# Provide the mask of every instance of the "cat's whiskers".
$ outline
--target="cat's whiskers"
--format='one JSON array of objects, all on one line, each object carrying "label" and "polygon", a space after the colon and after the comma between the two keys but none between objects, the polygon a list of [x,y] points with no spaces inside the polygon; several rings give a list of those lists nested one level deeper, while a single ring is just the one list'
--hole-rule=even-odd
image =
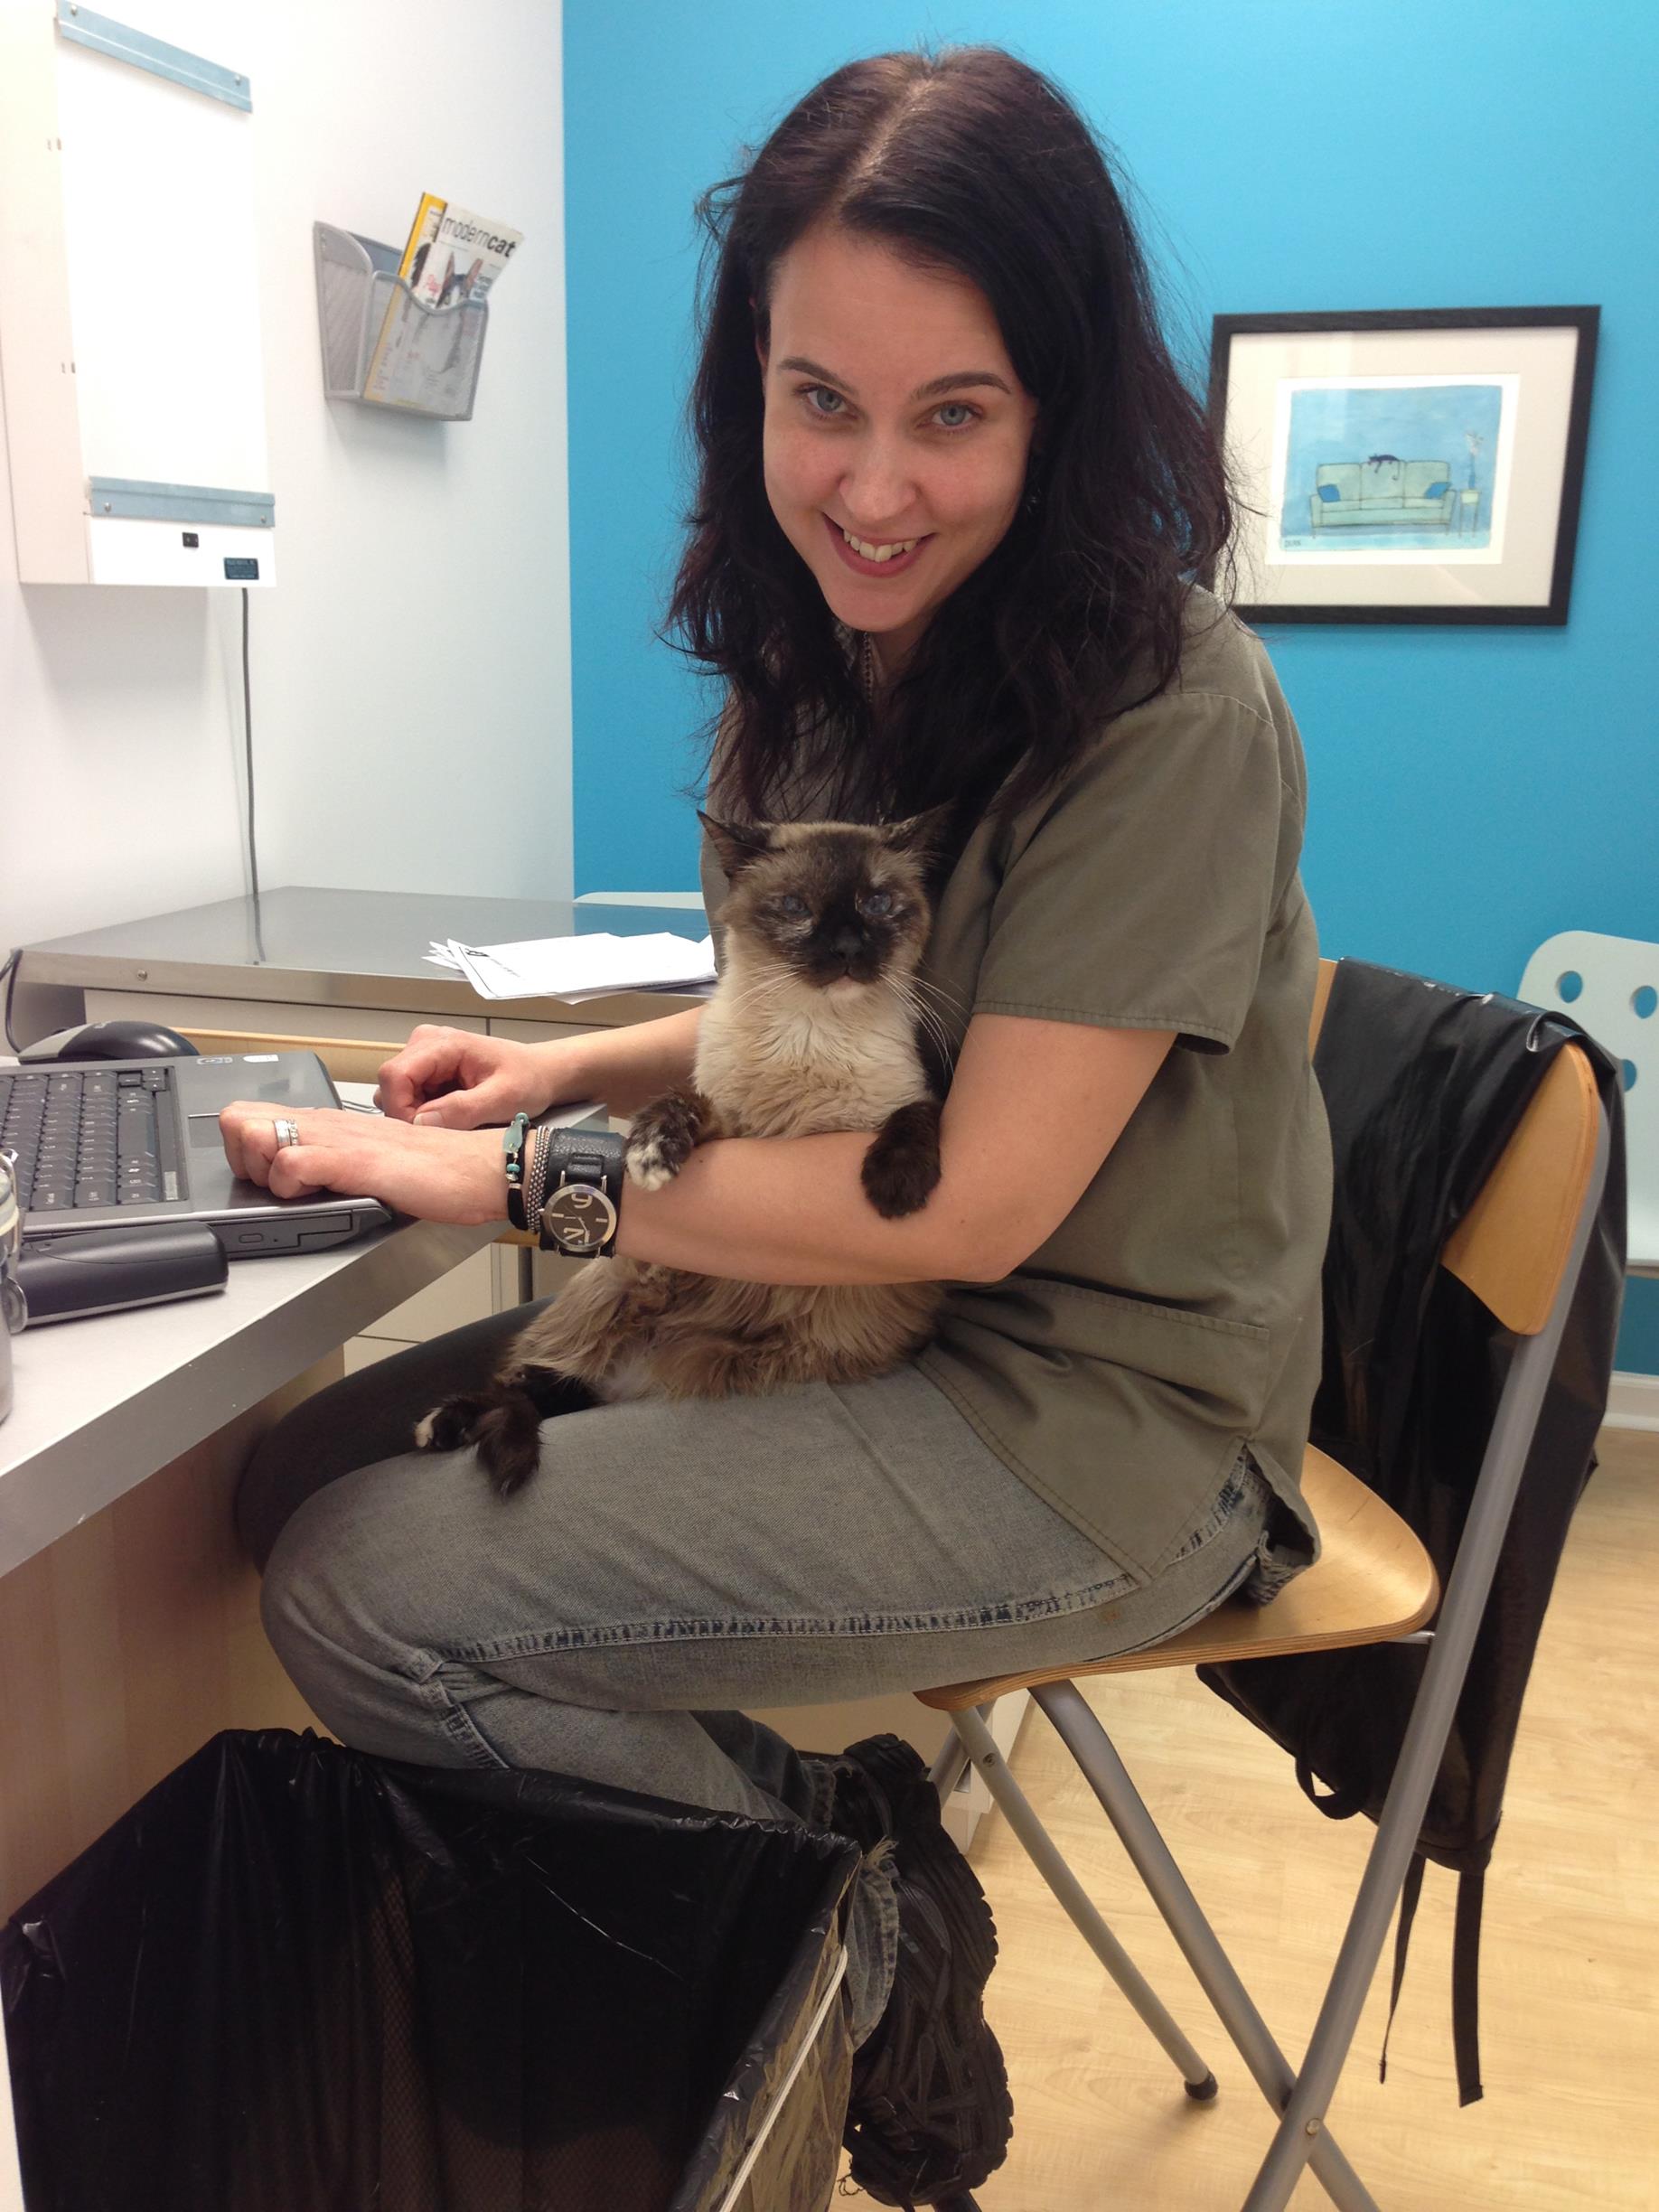
[{"label": "cat's whiskers", "polygon": [[959,1016],[966,1016],[966,1003],[961,997],[935,980],[924,977],[917,970],[913,970],[907,979],[915,989],[928,993],[943,1003],[951,1012]]},{"label": "cat's whiskers", "polygon": [[[956,993],[913,970],[906,980],[914,991],[925,994],[941,1004],[959,1029],[966,1029],[968,1016],[966,1003]],[[932,1030],[949,1065],[954,1065],[954,1050],[951,1045],[948,1028],[939,1006],[928,1008],[932,1020]]]},{"label": "cat's whiskers", "polygon": [[728,1015],[735,1016],[753,1005],[778,996],[788,980],[787,976],[773,972],[765,972],[740,990],[736,997],[728,999],[722,998],[722,1007]]},{"label": "cat's whiskers", "polygon": [[935,1009],[927,1005],[914,988],[916,979],[914,976],[905,978],[889,975],[882,979],[885,985],[937,1046],[948,1074],[954,1072],[954,1052],[942,1022]]}]

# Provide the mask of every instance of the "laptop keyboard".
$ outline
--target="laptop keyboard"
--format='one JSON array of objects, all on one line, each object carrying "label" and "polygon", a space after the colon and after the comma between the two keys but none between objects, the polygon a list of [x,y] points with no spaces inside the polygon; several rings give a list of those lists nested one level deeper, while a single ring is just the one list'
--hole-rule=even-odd
[{"label": "laptop keyboard", "polygon": [[181,1195],[175,1113],[170,1101],[171,1072],[163,1065],[93,1071],[0,1071],[0,1148],[15,1155],[18,1192],[24,1213],[69,1212],[175,1199]]}]

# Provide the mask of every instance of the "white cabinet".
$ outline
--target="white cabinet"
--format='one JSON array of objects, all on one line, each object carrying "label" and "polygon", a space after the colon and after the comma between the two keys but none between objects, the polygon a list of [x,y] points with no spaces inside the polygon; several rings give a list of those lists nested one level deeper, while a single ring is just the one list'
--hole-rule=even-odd
[{"label": "white cabinet", "polygon": [[0,14],[0,350],[21,582],[264,587],[274,580],[275,516],[267,455],[254,212],[251,89],[234,62],[215,58],[237,17],[211,0],[129,0],[125,23],[59,0],[7,0]]}]

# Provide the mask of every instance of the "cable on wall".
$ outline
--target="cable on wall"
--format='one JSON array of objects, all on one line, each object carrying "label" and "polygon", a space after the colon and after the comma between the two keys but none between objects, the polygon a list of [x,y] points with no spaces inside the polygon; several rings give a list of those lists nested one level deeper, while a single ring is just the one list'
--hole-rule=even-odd
[{"label": "cable on wall", "polygon": [[247,836],[257,959],[263,962],[266,957],[262,936],[262,915],[257,852],[255,790],[251,720],[251,697],[249,648],[249,591],[245,585],[241,590],[241,647],[244,717],[244,744],[247,794]]}]

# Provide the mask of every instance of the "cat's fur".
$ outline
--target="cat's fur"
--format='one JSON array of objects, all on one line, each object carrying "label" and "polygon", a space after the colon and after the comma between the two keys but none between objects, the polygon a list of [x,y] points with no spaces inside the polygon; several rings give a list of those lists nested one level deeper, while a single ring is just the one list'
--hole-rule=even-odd
[{"label": "cat's fur", "polygon": [[[722,978],[699,1022],[692,1084],[651,1102],[632,1121],[624,1160],[628,1179],[650,1190],[676,1176],[699,1141],[716,1137],[789,1137],[830,1131],[879,1130],[862,1165],[863,1189],[880,1214],[893,1219],[922,1209],[940,1178],[939,1118],[917,1045],[923,1002],[911,979],[925,946],[931,919],[923,874],[937,815],[882,828],[835,822],[735,827],[703,817],[729,877]],[[891,1370],[928,1339],[942,1295],[936,1284],[866,1284],[803,1288],[724,1279],[620,1258],[592,1261],[513,1343],[492,1388],[445,1401],[418,1425],[417,1442],[439,1450],[473,1444],[500,1494],[516,1490],[538,1467],[544,1413],[627,1397],[690,1398],[759,1394],[793,1382],[863,1380]]]}]

